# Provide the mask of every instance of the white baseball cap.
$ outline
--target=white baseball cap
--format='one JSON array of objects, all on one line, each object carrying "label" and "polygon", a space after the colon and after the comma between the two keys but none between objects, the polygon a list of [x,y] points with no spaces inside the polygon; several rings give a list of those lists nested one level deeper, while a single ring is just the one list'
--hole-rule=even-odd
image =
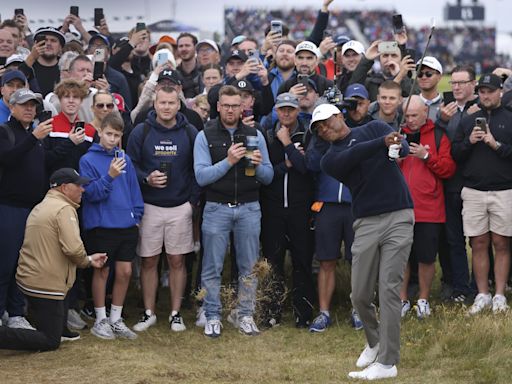
[{"label": "white baseball cap", "polygon": [[354,40],[351,40],[349,41],[343,45],[342,50],[342,55],[348,50],[353,50],[358,54],[363,54],[365,51],[365,49],[362,43],[358,41]]},{"label": "white baseball cap", "polygon": [[309,41],[303,41],[296,46],[295,53],[296,54],[301,51],[308,51],[314,54],[318,57],[320,57],[320,53],[318,48],[313,42]]},{"label": "white baseball cap", "polygon": [[326,103],[327,104],[322,104],[316,107],[313,112],[312,117],[312,119],[310,123],[310,130],[314,129],[313,128],[314,123],[325,120],[329,118],[333,115],[339,114],[342,112],[334,105],[330,104]]},{"label": "white baseball cap", "polygon": [[[442,66],[438,60],[434,57],[430,56],[425,56],[423,60],[422,65],[435,70],[439,72],[441,74],[443,74],[443,70]],[[420,60],[416,63],[417,67],[419,65],[421,60]]]}]

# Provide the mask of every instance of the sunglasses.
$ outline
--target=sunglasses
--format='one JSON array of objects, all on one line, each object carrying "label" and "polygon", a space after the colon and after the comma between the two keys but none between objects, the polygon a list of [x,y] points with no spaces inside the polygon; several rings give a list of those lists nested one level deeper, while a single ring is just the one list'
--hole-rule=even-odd
[{"label": "sunglasses", "polygon": [[108,109],[112,109],[114,108],[114,104],[112,103],[99,103],[95,105],[96,108],[101,109],[107,108]]},{"label": "sunglasses", "polygon": [[427,78],[431,78],[435,73],[428,71],[424,72],[419,72],[417,75],[418,78],[423,78],[425,75]]}]

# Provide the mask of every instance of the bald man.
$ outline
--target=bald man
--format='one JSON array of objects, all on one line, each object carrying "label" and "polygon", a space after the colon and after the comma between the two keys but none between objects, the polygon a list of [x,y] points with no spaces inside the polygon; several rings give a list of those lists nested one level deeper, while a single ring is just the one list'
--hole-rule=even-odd
[{"label": "bald man", "polygon": [[407,296],[407,289],[410,273],[409,262],[414,261],[418,263],[419,297],[416,308],[417,312],[417,317],[421,319],[429,316],[431,312],[429,302],[430,291],[435,272],[435,262],[441,231],[446,220],[444,192],[442,180],[451,177],[455,172],[456,166],[450,154],[451,146],[448,138],[428,117],[428,108],[419,95],[412,95],[407,111],[405,101],[403,106],[406,125],[403,129],[410,147],[409,155],[399,163],[413,199],[415,220],[413,242],[401,292],[402,308],[402,318],[410,310],[411,306]]}]

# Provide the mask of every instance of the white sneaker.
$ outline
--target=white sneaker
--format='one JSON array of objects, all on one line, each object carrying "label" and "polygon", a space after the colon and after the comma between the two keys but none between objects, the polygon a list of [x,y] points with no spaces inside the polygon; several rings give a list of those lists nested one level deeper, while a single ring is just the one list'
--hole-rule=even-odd
[{"label": "white sneaker", "polygon": [[220,337],[221,333],[222,323],[217,319],[213,319],[211,320],[207,320],[204,330],[204,335],[208,337],[215,338]]},{"label": "white sneaker", "polygon": [[491,294],[487,293],[488,294],[480,293],[475,297],[473,304],[468,311],[468,314],[473,315],[474,315],[480,312],[485,309],[491,309],[492,305],[492,298]]},{"label": "white sneaker", "polygon": [[183,319],[179,312],[175,315],[173,317],[171,313],[171,315],[169,315],[169,319],[170,327],[172,331],[177,332],[185,331],[186,329]]},{"label": "white sneaker", "polygon": [[397,369],[395,364],[389,368],[387,368],[381,364],[376,362],[361,371],[354,371],[349,373],[347,377],[352,378],[367,380],[375,380],[396,377],[397,375]]},{"label": "white sneaker", "polygon": [[239,325],[238,314],[238,310],[236,309],[232,309],[227,317],[227,321],[231,324],[232,324],[234,328],[239,328],[240,324]]},{"label": "white sneaker", "polygon": [[10,328],[26,329],[31,330],[35,330],[35,328],[31,326],[31,324],[27,321],[25,317],[21,316],[15,316],[13,317],[9,317],[6,325]]},{"label": "white sneaker", "polygon": [[429,303],[427,300],[423,299],[419,299],[417,302],[416,308],[417,314],[418,319],[424,319],[432,314],[430,308]]},{"label": "white sneaker", "polygon": [[239,331],[243,334],[250,336],[256,336],[260,334],[260,332],[256,325],[252,316],[244,316],[240,319],[239,324]]},{"label": "white sneaker", "polygon": [[81,318],[79,312],[74,309],[69,309],[68,312],[67,324],[69,328],[79,330],[85,329],[87,327],[87,323]]},{"label": "white sneaker", "polygon": [[509,308],[506,297],[502,295],[498,294],[497,294],[493,297],[492,302],[492,310],[494,314],[507,311]]},{"label": "white sneaker", "polygon": [[91,330],[91,333],[97,337],[103,339],[107,340],[111,340],[115,339],[115,335],[109,322],[107,318],[104,318],[100,321],[95,323]]},{"label": "white sneaker", "polygon": [[410,301],[408,300],[402,300],[401,303],[402,303],[401,314],[401,318],[404,318],[410,310],[411,308]]},{"label": "white sneaker", "polygon": [[367,343],[365,347],[365,348],[360,355],[355,365],[359,368],[363,368],[367,367],[373,363],[374,363],[377,358],[379,350],[379,343],[377,343],[372,349]]},{"label": "white sneaker", "polygon": [[139,336],[131,330],[124,322],[125,321],[121,318],[114,323],[110,323],[111,328],[114,335],[117,337],[133,340],[137,338]]},{"label": "white sneaker", "polygon": [[201,307],[199,307],[197,312],[195,325],[198,327],[204,327],[206,324],[206,315],[202,305]]},{"label": "white sneaker", "polygon": [[157,318],[155,314],[150,310],[145,310],[145,311],[138,323],[133,326],[133,330],[137,331],[138,332],[145,331],[150,327],[156,324],[157,320]]}]

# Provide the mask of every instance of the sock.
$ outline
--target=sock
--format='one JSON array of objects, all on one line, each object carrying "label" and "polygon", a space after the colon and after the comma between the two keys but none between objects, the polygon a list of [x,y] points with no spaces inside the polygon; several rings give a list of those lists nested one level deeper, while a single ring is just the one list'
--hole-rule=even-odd
[{"label": "sock", "polygon": [[121,318],[123,306],[117,306],[112,304],[111,306],[110,317],[110,322],[113,324],[118,320]]},{"label": "sock", "polygon": [[94,307],[96,318],[95,322],[98,323],[102,320],[106,318],[106,310],[105,306],[101,307],[98,307],[100,308]]},{"label": "sock", "polygon": [[172,310],[171,315],[171,317],[177,315],[178,313],[178,311],[174,310]]},{"label": "sock", "polygon": [[322,313],[328,317],[330,317],[330,313],[329,310],[320,310],[320,313]]}]

